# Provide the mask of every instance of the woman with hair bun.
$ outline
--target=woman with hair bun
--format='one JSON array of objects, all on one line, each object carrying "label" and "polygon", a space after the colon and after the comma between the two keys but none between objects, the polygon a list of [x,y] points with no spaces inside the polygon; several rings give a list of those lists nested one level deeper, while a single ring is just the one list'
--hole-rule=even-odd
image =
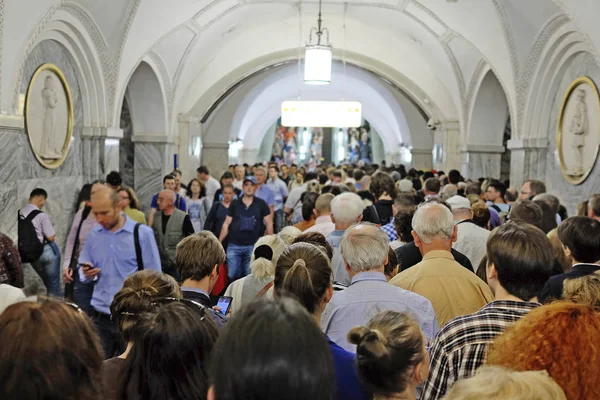
[{"label": "woman with hair bun", "polygon": [[143,270],[132,275],[125,279],[122,289],[116,294],[110,307],[112,319],[116,320],[121,334],[127,346],[125,351],[119,356],[104,361],[103,375],[105,390],[105,395],[107,400],[118,398],[117,393],[127,358],[134,344],[133,339],[136,330],[140,329],[139,324],[142,314],[153,311],[155,307],[151,304],[157,299],[166,297],[180,299],[183,295],[178,284],[171,276],[152,270]]},{"label": "woman with hair bun", "polygon": [[[321,315],[333,295],[333,289],[332,285],[333,275],[329,259],[324,249],[313,244],[305,243],[296,243],[286,248],[280,256],[275,270],[274,287],[274,294],[276,298],[289,297],[297,300],[313,317],[316,324],[320,325]],[[354,354],[347,352],[327,337],[333,360],[337,386],[336,398],[345,400],[360,399],[370,399],[371,397],[362,387],[357,378],[354,366],[355,358]]]},{"label": "woman with hair bun", "polygon": [[416,398],[416,388],[425,381],[429,372],[429,356],[425,345],[426,340],[417,323],[406,314],[392,311],[383,311],[371,319],[366,327],[362,326],[353,328],[348,334],[349,342],[357,345],[357,365],[360,379],[374,395],[374,399],[390,399],[395,398],[411,400]]}]

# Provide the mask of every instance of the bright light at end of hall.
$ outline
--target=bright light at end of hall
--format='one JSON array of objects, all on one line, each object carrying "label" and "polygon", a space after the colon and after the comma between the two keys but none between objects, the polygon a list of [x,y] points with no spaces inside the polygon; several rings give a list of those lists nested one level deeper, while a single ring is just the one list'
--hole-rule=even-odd
[{"label": "bright light at end of hall", "polygon": [[[311,28],[308,45],[306,45],[305,60],[304,83],[314,85],[326,85],[331,82],[332,62],[332,47],[329,41],[329,33],[328,29],[322,27],[321,8],[321,0],[319,2],[319,11],[317,23],[317,27]],[[317,38],[314,45],[312,41],[314,32]],[[323,34],[326,34],[326,40],[321,41]]]},{"label": "bright light at end of hall", "polygon": [[282,103],[282,125],[288,127],[306,126],[317,127],[360,127],[362,123],[362,107],[360,102],[334,101],[286,101]]}]

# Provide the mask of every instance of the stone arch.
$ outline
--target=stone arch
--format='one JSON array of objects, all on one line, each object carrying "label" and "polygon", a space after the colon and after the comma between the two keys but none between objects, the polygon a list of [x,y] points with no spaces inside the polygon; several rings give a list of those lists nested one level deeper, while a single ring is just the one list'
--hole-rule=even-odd
[{"label": "stone arch", "polygon": [[142,61],[134,71],[128,84],[126,89],[130,100],[130,110],[133,129],[133,134],[142,140],[149,136],[167,137],[168,133],[168,114],[164,92],[157,74],[148,62]]}]

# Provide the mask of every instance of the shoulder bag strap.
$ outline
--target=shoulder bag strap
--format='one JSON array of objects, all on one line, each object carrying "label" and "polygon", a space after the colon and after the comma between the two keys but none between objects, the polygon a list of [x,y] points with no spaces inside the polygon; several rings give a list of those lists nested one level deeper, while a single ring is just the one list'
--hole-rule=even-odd
[{"label": "shoulder bag strap", "polygon": [[265,285],[261,291],[257,293],[256,297],[258,298],[261,297],[266,294],[268,290],[272,287],[273,287],[274,283],[273,281],[272,281]]},{"label": "shoulder bag strap", "polygon": [[74,243],[72,248],[71,259],[71,266],[73,263],[73,259],[77,258],[76,257],[76,250],[78,249],[80,241],[79,238],[83,223],[87,218],[90,212],[91,208],[90,208],[86,206],[83,210],[82,213],[81,219],[79,223]]},{"label": "shoulder bag strap", "polygon": [[139,229],[141,224],[137,223],[134,228],[134,238],[136,255],[138,267],[138,271],[142,271],[144,268],[142,253],[141,247],[139,239]]},{"label": "shoulder bag strap", "polygon": [[38,215],[42,213],[42,211],[40,210],[32,210],[25,219],[25,222],[30,222]]}]

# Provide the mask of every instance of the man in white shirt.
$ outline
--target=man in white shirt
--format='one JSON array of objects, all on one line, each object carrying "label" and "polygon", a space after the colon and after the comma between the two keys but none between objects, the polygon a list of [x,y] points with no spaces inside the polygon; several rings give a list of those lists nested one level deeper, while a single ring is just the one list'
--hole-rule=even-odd
[{"label": "man in white shirt", "polygon": [[335,229],[335,225],[331,218],[331,202],[335,197],[332,193],[327,193],[319,196],[316,202],[314,211],[317,216],[314,226],[304,231],[304,233],[315,232],[321,233],[327,238]]},{"label": "man in white shirt", "polygon": [[478,226],[472,220],[472,214],[470,201],[464,197],[456,195],[448,199],[447,202],[451,207],[457,231],[457,240],[453,244],[453,248],[463,254],[468,258],[476,272],[482,259],[486,254],[486,242],[491,232]]},{"label": "man in white shirt", "polygon": [[235,166],[234,171],[235,178],[233,182],[233,186],[238,189],[243,190],[243,181],[246,175],[246,171],[243,165],[239,164]]},{"label": "man in white shirt", "polygon": [[215,194],[220,187],[220,182],[212,177],[209,172],[208,168],[205,166],[200,166],[197,170],[197,178],[204,184],[206,191],[206,195],[209,199],[213,199]]}]

